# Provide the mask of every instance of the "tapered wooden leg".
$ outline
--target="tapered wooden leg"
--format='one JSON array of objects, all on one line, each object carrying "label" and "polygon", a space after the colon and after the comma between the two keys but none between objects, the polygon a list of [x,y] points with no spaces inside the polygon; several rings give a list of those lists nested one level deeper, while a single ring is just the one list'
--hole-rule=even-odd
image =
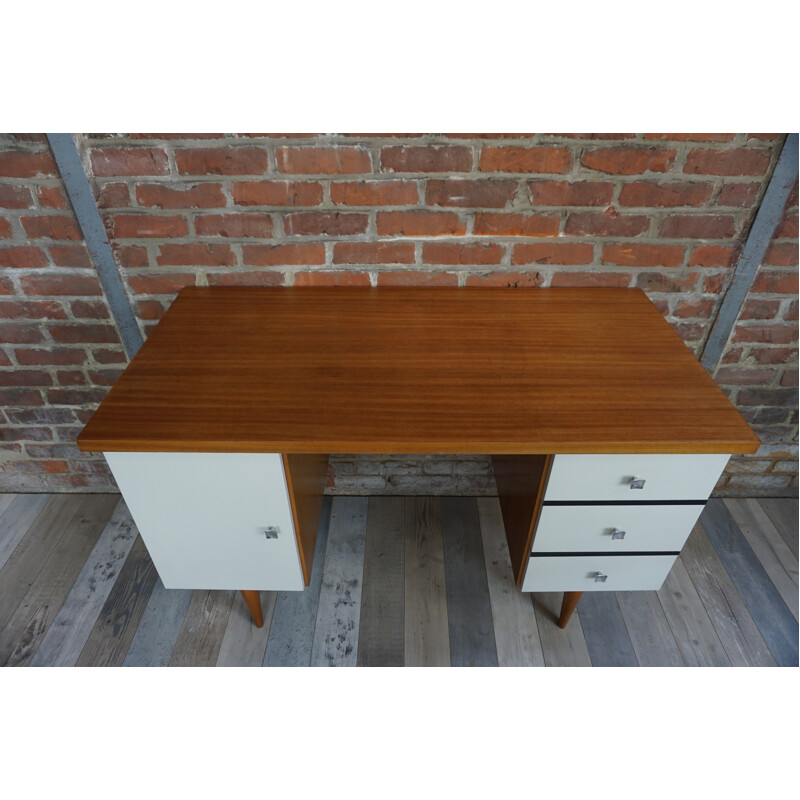
[{"label": "tapered wooden leg", "polygon": [[569,592],[565,592],[563,598],[560,616],[558,622],[558,626],[563,629],[565,628],[583,593],[579,591],[573,591]]},{"label": "tapered wooden leg", "polygon": [[241,593],[257,627],[261,628],[264,624],[259,592],[254,590],[241,590]]}]

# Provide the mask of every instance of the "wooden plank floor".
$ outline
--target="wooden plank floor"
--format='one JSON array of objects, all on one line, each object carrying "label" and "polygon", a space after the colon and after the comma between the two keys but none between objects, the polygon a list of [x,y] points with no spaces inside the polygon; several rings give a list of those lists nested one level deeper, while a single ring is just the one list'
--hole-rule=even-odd
[{"label": "wooden plank floor", "polygon": [[797,583],[798,509],[796,499],[710,500],[674,568],[659,591],[585,594],[565,632],[555,625],[561,594],[522,594],[514,586],[497,498],[325,498],[310,587],[301,593],[261,592],[265,626],[256,629],[238,592],[165,590],[122,500],[110,495],[0,495],[0,666],[14,666],[798,666]]}]

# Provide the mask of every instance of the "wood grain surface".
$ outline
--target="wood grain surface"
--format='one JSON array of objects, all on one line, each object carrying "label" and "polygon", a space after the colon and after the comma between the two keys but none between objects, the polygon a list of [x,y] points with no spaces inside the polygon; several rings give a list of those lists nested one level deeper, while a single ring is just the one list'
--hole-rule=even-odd
[{"label": "wood grain surface", "polygon": [[636,289],[335,288],[185,287],[78,437],[82,450],[322,453],[586,453],[755,452],[758,439],[643,291]]}]

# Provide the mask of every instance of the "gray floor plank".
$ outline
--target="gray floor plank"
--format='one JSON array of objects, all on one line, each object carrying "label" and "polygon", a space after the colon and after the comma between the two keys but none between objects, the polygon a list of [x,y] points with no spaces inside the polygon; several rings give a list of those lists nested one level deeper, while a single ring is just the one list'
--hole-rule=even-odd
[{"label": "gray floor plank", "polygon": [[166,590],[160,577],[156,582],[140,623],[134,635],[123,662],[124,667],[163,667],[168,666],[193,593],[192,590]]},{"label": "gray floor plank", "polygon": [[482,497],[477,500],[486,571],[498,661],[500,667],[543,667],[545,663],[535,612],[529,594],[520,591],[515,583],[499,502],[496,497]]},{"label": "gray floor plank", "polygon": [[775,666],[775,661],[733,582],[724,567],[701,525],[696,524],[680,556],[733,666]]},{"label": "gray floor plank", "polygon": [[74,666],[87,640],[137,536],[138,532],[124,502],[119,498],[115,509],[51,625],[47,631],[31,661],[31,666]]},{"label": "gray floor plank", "polygon": [[199,590],[194,592],[188,608],[169,663],[169,667],[210,667],[216,664],[232,607],[235,592],[231,590]]},{"label": "gray floor plank", "polygon": [[404,550],[404,502],[402,497],[370,497],[367,511],[366,534],[357,662],[357,666],[404,666],[404,583],[405,579]]},{"label": "gray floor plank", "polygon": [[276,591],[263,591],[259,593],[262,607],[263,623],[261,629],[256,626],[240,592],[235,593],[233,604],[215,666],[234,667],[259,667],[263,664],[272,616],[274,612]]},{"label": "gray floor plank", "polygon": [[638,666],[637,658],[614,592],[585,592],[580,601],[580,620],[593,667],[633,667]]},{"label": "gray floor plank", "polygon": [[333,503],[311,657],[311,666],[356,666],[358,640],[368,497],[335,497]]},{"label": "gray floor plank", "polygon": [[640,667],[683,667],[685,664],[656,592],[652,591],[625,591],[616,593],[617,600]]},{"label": "gray floor plank", "polygon": [[301,592],[279,592],[276,597],[263,666],[285,667],[310,665],[316,618],[318,606],[331,512],[332,498],[326,495],[323,500],[309,585]]},{"label": "gray floor plank", "polygon": [[0,635],[0,665],[21,666],[28,664],[65,599],[119,501],[116,495],[83,495],[83,501],[58,542],[44,563],[35,580]]},{"label": "gray floor plank", "polygon": [[658,594],[659,599],[686,666],[730,666],[730,661],[697,591],[680,557],[678,557]]},{"label": "gray floor plank", "polygon": [[798,666],[798,624],[762,566],[742,535],[724,503],[718,499],[711,499],[700,516],[701,523],[726,569],[733,580],[761,634],[769,647],[779,666]]},{"label": "gray floor plank", "polygon": [[17,546],[53,496],[49,494],[21,494],[15,496],[0,518],[0,569],[2,569]]},{"label": "gray floor plank", "polygon": [[10,493],[0,494],[0,525],[2,522],[2,517],[5,512],[11,504],[19,495]]},{"label": "gray floor plank", "polygon": [[475,497],[441,497],[441,510],[451,666],[497,666],[498,662],[477,506]]},{"label": "gray floor plank", "polygon": [[769,517],[794,556],[798,559],[798,511],[797,500],[782,498],[762,498],[757,501]]},{"label": "gray floor plank", "polygon": [[137,536],[114,585],[76,662],[76,666],[121,666],[148,602],[158,576],[140,536]]},{"label": "gray floor plank", "polygon": [[419,667],[436,666],[450,666],[448,619],[440,505],[437,498],[427,497],[410,497],[405,499],[404,524],[405,572],[405,625],[404,638],[405,666]]},{"label": "gray floor plank", "polygon": [[572,616],[565,629],[559,628],[557,624],[563,597],[562,592],[532,593],[531,598],[537,619],[546,667],[591,667],[591,660],[581,622],[579,608]]}]

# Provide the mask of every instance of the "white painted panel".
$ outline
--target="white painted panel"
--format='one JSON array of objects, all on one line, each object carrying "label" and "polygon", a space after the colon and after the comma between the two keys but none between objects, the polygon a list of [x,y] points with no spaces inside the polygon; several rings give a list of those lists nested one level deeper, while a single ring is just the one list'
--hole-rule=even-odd
[{"label": "white painted panel", "polygon": [[[165,587],[173,589],[302,590],[304,585],[282,461],[278,454],[156,453],[108,452],[105,456]],[[280,534],[274,539],[266,539],[264,528],[277,525]]]},{"label": "white painted panel", "polygon": [[[545,501],[607,500],[622,501],[663,500],[707,500],[730,456],[723,454],[587,454],[583,455],[558,455],[554,457],[545,495]],[[630,482],[635,477],[645,480],[644,488],[631,490]]]},{"label": "white painted panel", "polygon": [[[659,590],[675,560],[675,556],[605,556],[592,556],[534,557],[529,559],[521,591],[549,592],[554,591],[613,591],[636,590]],[[597,571],[607,575],[606,582],[595,582]]]},{"label": "white painted panel", "polygon": [[[590,505],[586,506],[543,506],[537,526],[533,544],[533,552],[556,552],[605,551],[610,554],[621,551],[680,551],[702,511],[703,505]],[[614,528],[626,532],[623,538],[611,539]]]}]

